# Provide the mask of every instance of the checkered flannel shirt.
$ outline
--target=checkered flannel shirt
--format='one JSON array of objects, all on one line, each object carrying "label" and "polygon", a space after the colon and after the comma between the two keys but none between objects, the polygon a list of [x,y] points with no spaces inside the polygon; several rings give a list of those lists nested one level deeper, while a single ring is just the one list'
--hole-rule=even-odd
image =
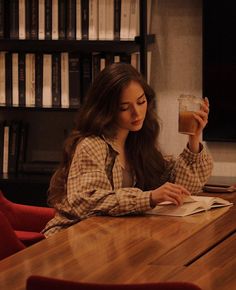
[{"label": "checkered flannel shirt", "polygon": [[[134,213],[136,214],[144,212],[151,209],[150,204],[150,197],[151,191],[143,191],[136,187],[122,188],[122,169],[119,160],[115,144],[100,137],[87,137],[78,144],[74,154],[68,177],[67,186],[67,194],[61,203],[55,205],[56,211],[56,215],[46,226],[43,232],[46,237],[92,215],[104,215],[117,216]],[[168,161],[168,178],[166,181],[174,182],[184,186],[193,193],[199,192],[210,175],[212,170],[213,164],[211,157],[202,145],[200,153],[193,153],[186,147],[176,160],[172,159]]]}]

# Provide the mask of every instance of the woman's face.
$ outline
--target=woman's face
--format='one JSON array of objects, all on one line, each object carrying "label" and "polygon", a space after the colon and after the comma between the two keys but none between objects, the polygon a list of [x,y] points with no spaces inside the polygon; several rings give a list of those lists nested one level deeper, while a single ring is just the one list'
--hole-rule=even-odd
[{"label": "woman's face", "polygon": [[118,125],[118,130],[129,131],[137,131],[141,129],[146,115],[147,109],[147,100],[143,89],[139,83],[132,80],[129,85],[122,92],[120,100],[118,117],[117,121]]}]

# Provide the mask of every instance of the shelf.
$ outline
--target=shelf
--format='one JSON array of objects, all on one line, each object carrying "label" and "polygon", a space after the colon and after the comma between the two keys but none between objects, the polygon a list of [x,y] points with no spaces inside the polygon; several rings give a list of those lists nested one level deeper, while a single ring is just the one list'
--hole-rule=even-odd
[{"label": "shelf", "polygon": [[0,184],[9,184],[7,183],[16,184],[49,184],[50,178],[51,178],[51,174],[26,174],[22,173],[14,174],[6,174],[0,173]]},{"label": "shelf", "polygon": [[26,111],[24,110],[31,111],[50,112],[48,111],[53,112],[51,111],[59,112],[77,112],[78,108],[66,108],[46,107],[48,108],[42,107],[35,107],[17,106],[8,106],[0,105],[0,110],[13,111]]},{"label": "shelf", "polygon": [[[73,52],[73,51],[82,52],[86,51],[86,53],[97,52],[107,52],[126,53],[130,53],[134,52],[139,51],[141,39],[140,37],[136,37],[134,41],[130,40],[68,40],[25,40],[3,39],[0,40],[0,51],[21,52],[58,52],[64,51]],[[150,44],[155,42],[155,35],[147,35],[147,43]]]}]

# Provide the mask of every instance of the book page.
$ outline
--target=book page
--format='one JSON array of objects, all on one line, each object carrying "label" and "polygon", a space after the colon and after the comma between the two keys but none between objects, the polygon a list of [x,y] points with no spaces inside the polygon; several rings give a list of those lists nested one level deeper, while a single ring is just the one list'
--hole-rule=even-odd
[{"label": "book page", "polygon": [[212,208],[232,205],[233,204],[228,201],[218,197],[196,196],[189,196],[184,200],[184,204],[180,206],[176,206],[176,205],[170,202],[163,202],[161,203],[151,210],[146,212],[148,214],[160,215],[177,216],[185,216],[193,214],[199,212],[208,210]]}]

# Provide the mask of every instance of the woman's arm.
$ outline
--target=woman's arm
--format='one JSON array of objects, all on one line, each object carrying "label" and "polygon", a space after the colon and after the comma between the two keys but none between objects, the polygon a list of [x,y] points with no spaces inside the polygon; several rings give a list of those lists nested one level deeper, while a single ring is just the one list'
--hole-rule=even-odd
[{"label": "woman's arm", "polygon": [[[107,145],[103,141],[96,139],[92,140],[88,138],[75,153],[71,166],[68,178],[67,187],[67,197],[71,208],[75,214],[81,218],[96,214],[117,215],[122,215],[132,213],[139,213],[150,209],[150,198],[151,192],[149,191],[144,192],[137,188],[121,188],[121,181],[117,180],[122,178],[119,173],[115,163],[113,170],[107,166],[107,161],[109,157]],[[120,183],[119,187],[113,186],[113,181],[116,185]],[[110,171],[113,176],[109,176]]]}]

